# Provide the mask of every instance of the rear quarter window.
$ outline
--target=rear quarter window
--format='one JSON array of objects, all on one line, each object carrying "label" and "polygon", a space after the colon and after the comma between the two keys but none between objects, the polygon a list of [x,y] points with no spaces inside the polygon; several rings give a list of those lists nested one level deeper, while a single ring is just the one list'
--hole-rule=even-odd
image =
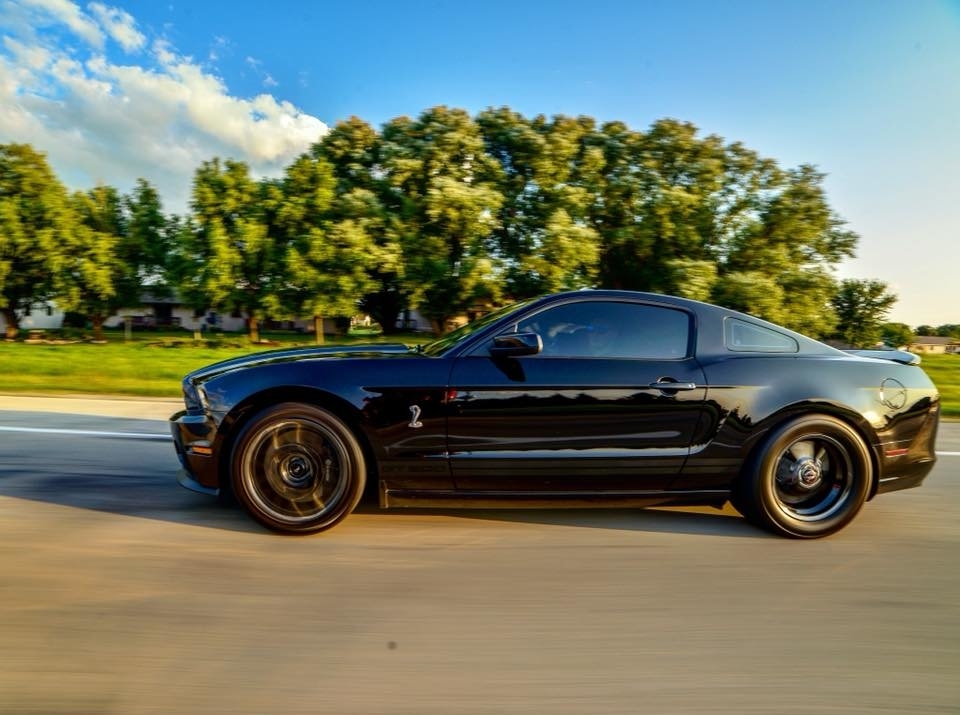
[{"label": "rear quarter window", "polygon": [[793,337],[769,328],[750,323],[736,318],[725,318],[724,334],[725,346],[728,350],[736,352],[799,353],[799,344]]}]

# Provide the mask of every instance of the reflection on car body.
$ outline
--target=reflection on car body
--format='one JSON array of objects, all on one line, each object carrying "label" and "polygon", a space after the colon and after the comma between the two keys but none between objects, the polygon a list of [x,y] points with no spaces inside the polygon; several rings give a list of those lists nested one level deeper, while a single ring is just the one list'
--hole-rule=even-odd
[{"label": "reflection on car body", "polygon": [[848,354],[776,325],[717,306],[663,295],[601,290],[556,294],[504,308],[421,348],[392,345],[291,349],[237,358],[197,370],[183,379],[185,408],[171,422],[185,486],[209,493],[231,492],[260,523],[282,532],[309,533],[332,527],[352,512],[367,486],[376,486],[381,506],[549,506],[703,504],[721,506],[728,500],[751,522],[782,535],[805,538],[824,536],[843,528],[875,494],[919,485],[933,467],[940,396],[921,368],[905,359],[886,360]]}]

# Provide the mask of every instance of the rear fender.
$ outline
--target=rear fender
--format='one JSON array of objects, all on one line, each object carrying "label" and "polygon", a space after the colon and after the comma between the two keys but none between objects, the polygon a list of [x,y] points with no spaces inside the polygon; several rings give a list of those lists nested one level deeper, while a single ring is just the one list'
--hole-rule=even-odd
[{"label": "rear fender", "polygon": [[871,499],[876,493],[880,476],[879,438],[873,427],[862,415],[841,405],[825,402],[805,402],[788,406],[765,419],[751,436],[745,445],[745,452],[740,477],[744,478],[744,472],[752,467],[767,441],[767,436],[784,424],[800,416],[819,414],[835,417],[850,426],[864,442],[871,460],[871,485],[867,500]]}]

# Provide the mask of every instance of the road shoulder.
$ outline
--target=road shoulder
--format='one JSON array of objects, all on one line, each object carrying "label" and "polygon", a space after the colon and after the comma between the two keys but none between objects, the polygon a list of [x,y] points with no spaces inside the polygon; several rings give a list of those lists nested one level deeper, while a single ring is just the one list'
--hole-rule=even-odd
[{"label": "road shoulder", "polygon": [[182,407],[182,401],[175,398],[152,398],[92,395],[24,395],[0,394],[0,411],[20,411],[91,415],[108,417],[165,420]]}]

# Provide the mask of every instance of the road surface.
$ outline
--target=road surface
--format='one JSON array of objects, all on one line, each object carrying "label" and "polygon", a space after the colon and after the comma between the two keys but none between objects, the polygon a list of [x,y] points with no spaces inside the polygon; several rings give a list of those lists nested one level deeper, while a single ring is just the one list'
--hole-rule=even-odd
[{"label": "road surface", "polygon": [[168,404],[115,408],[111,417],[0,400],[0,714],[321,713],[497,714],[508,713],[825,713],[959,713],[960,698],[960,424],[944,424],[938,446],[945,454],[922,488],[878,497],[845,531],[823,541],[797,542],[773,537],[748,526],[732,510],[496,511],[380,511],[366,505],[330,533],[309,537],[282,537],[264,531],[240,512],[180,488],[172,477],[178,466],[162,420]]}]

